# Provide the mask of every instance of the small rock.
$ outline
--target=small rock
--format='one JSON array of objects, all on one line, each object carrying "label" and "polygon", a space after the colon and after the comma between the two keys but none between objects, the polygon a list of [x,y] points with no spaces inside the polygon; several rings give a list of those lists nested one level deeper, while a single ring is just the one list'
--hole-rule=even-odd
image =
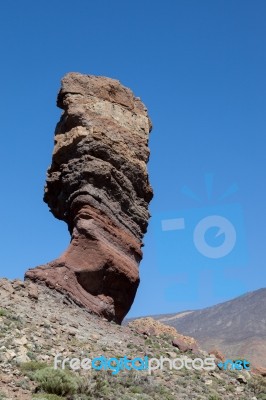
[{"label": "small rock", "polygon": [[22,346],[27,344],[28,342],[27,338],[25,337],[27,336],[23,336],[20,338],[15,338],[13,342],[14,342],[15,346],[16,345]]},{"label": "small rock", "polygon": [[99,340],[100,336],[99,338],[99,335],[95,334],[93,334],[89,337],[94,340]]},{"label": "small rock", "polygon": [[166,352],[166,356],[167,355],[172,358],[177,358],[177,353],[171,351],[167,351],[169,352]]},{"label": "small rock", "polygon": [[30,360],[30,358],[24,353],[19,355],[16,358],[16,362],[20,364],[21,363],[29,362]]},{"label": "small rock", "polygon": [[247,384],[247,380],[244,375],[240,374],[239,374],[236,379],[237,379],[238,382],[241,383]]},{"label": "small rock", "polygon": [[224,380],[222,376],[214,371],[212,371],[208,374],[214,377],[219,380]]},{"label": "small rock", "polygon": [[16,290],[22,290],[20,289],[25,288],[25,283],[22,281],[18,280],[14,280],[13,283],[13,288]]},{"label": "small rock", "polygon": [[16,353],[15,352],[11,350],[7,350],[5,354],[5,357],[7,361],[9,361],[16,357]]},{"label": "small rock", "polygon": [[28,287],[28,297],[31,299],[38,300],[39,295],[37,285],[30,283]]},{"label": "small rock", "polygon": [[77,330],[74,328],[69,328],[68,333],[70,334],[68,335],[75,336],[76,336]]},{"label": "small rock", "polygon": [[215,357],[218,360],[224,362],[226,359],[224,355],[220,350],[214,349],[210,351],[210,355],[211,357]]},{"label": "small rock", "polygon": [[70,323],[70,327],[72,327],[78,329],[79,327],[79,325],[77,323],[73,322]]},{"label": "small rock", "polygon": [[198,352],[198,347],[196,343],[189,343],[184,340],[180,338],[175,338],[174,340],[173,338],[172,344],[173,346],[178,348],[180,351],[184,352],[191,351],[195,353]]},{"label": "small rock", "polygon": [[13,287],[13,286],[10,281],[7,281],[5,280],[3,285],[2,286],[4,290],[11,294],[15,292],[14,288]]},{"label": "small rock", "polygon": [[10,376],[4,375],[0,375],[0,381],[3,383],[7,384],[12,382],[12,377]]}]

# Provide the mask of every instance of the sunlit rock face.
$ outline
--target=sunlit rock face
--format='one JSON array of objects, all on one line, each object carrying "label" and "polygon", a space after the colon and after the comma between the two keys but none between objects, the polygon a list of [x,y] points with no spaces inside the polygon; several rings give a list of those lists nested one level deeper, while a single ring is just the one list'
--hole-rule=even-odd
[{"label": "sunlit rock face", "polygon": [[142,258],[142,238],[146,231],[149,217],[148,205],[154,195],[148,179],[147,166],[149,155],[148,140],[151,129],[151,123],[144,105],[129,89],[121,85],[119,81],[113,79],[76,73],[69,73],[63,79],[57,102],[58,107],[64,110],[55,130],[55,140],[51,166],[48,170],[44,199],[55,217],[67,223],[71,236],[71,242],[66,251],[57,259],[46,264],[27,271],[25,278],[40,282],[45,282],[48,286],[65,293],[77,303],[95,313],[120,323],[131,307],[139,282],[139,264]]}]

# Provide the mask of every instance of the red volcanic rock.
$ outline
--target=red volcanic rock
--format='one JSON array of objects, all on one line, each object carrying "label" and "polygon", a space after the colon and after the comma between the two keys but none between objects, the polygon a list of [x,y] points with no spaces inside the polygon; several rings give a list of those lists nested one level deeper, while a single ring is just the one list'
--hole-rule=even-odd
[{"label": "red volcanic rock", "polygon": [[251,370],[254,374],[258,375],[262,375],[261,376],[266,378],[266,368],[261,367],[257,366],[251,365]]},{"label": "red volcanic rock", "polygon": [[209,351],[210,356],[211,355],[214,355],[216,359],[220,360],[220,361],[224,362],[226,361],[226,357],[225,356],[220,350],[216,349],[213,349]]},{"label": "red volcanic rock", "polygon": [[63,78],[57,104],[64,111],[55,131],[55,142],[51,165],[48,171],[44,199],[55,217],[67,223],[71,236],[71,242],[67,249],[59,258],[44,265],[27,271],[25,278],[37,282],[44,282],[50,287],[65,293],[77,303],[97,314],[120,323],[131,307],[139,282],[138,266],[142,258],[142,238],[146,231],[149,217],[148,205],[153,195],[149,182],[146,164],[149,158],[148,140],[151,129],[151,123],[144,105],[132,92],[117,81],[109,78],[70,73]]},{"label": "red volcanic rock", "polygon": [[172,344],[173,346],[178,348],[181,352],[185,352],[190,351],[194,353],[195,353],[199,352],[199,348],[195,340],[193,341],[188,341],[187,338],[189,338],[184,336],[183,338],[177,338],[173,339]]},{"label": "red volcanic rock", "polygon": [[140,334],[147,336],[156,336],[165,335],[169,336],[172,340],[172,345],[177,348],[182,352],[192,351],[194,353],[199,353],[200,351],[197,341],[194,338],[180,334],[174,327],[164,324],[150,317],[140,318],[129,322],[128,326],[136,331]]}]

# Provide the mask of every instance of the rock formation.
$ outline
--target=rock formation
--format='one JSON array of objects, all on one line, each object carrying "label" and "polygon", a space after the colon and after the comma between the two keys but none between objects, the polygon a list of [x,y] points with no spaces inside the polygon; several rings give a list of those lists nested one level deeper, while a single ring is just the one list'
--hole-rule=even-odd
[{"label": "rock formation", "polygon": [[67,223],[71,236],[71,242],[66,251],[57,259],[47,264],[27,271],[25,278],[39,283],[43,282],[50,287],[67,294],[78,304],[105,318],[120,323],[131,307],[139,282],[138,266],[142,258],[142,238],[146,231],[149,217],[148,206],[153,194],[149,181],[146,164],[149,158],[148,139],[151,128],[151,123],[144,105],[129,89],[121,85],[119,81],[104,77],[69,73],[63,78],[56,105],[64,110],[61,118],[55,129],[55,142],[51,166],[48,170],[44,199],[55,217]]}]

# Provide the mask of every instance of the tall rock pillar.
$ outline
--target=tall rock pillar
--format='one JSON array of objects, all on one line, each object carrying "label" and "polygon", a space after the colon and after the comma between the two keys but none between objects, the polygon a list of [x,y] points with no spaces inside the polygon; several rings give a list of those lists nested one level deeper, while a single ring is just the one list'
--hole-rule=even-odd
[{"label": "tall rock pillar", "polygon": [[149,217],[148,205],[153,195],[152,189],[149,183],[147,168],[149,156],[148,140],[151,129],[151,123],[144,105],[129,89],[121,85],[119,81],[113,79],[76,73],[69,73],[63,79],[57,102],[58,107],[64,110],[55,130],[55,140],[51,166],[48,170],[44,199],[55,217],[67,223],[71,236],[71,242],[66,251],[57,259],[46,264],[27,271],[24,278],[39,282],[44,282],[50,287],[65,293],[77,303],[97,314],[120,323],[131,307],[139,282],[139,264],[142,258],[142,238],[146,231]]}]

